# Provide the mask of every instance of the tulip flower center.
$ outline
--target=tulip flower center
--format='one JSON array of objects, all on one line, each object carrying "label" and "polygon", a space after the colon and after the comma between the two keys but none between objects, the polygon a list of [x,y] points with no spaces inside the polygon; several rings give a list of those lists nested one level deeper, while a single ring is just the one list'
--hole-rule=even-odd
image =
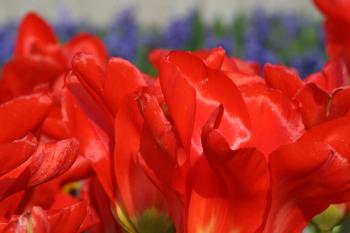
[{"label": "tulip flower center", "polygon": [[139,233],[152,233],[156,232],[163,233],[174,233],[176,232],[174,224],[172,222],[169,217],[165,214],[154,208],[150,208],[152,209],[148,209],[141,214],[137,219],[135,224],[137,229]]},{"label": "tulip flower center", "polygon": [[121,208],[117,208],[117,214],[119,221],[123,227],[126,233],[155,233],[153,232],[162,233],[175,233],[176,230],[175,226],[169,217],[169,216],[155,208],[151,208],[146,210],[142,213],[136,217],[129,219],[126,214]]},{"label": "tulip flower center", "polygon": [[339,204],[337,205],[330,205],[326,210],[319,214],[314,217],[311,223],[313,226],[314,230],[309,230],[309,232],[331,233],[345,232],[349,232],[347,231],[342,231],[338,226],[344,219],[344,218],[346,214],[346,206],[343,204]]}]

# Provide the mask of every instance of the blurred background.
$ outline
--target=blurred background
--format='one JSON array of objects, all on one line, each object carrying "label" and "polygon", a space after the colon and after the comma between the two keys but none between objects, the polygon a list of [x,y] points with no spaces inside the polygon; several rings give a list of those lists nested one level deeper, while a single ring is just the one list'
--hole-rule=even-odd
[{"label": "blurred background", "polygon": [[28,11],[34,11],[45,17],[53,27],[61,41],[65,42],[79,32],[88,31],[100,37],[105,43],[111,56],[120,56],[133,62],[145,72],[152,74],[154,71],[147,60],[147,53],[154,48],[160,47],[172,49],[179,49],[194,50],[220,46],[226,49],[227,54],[248,60],[253,60],[261,64],[268,63],[283,63],[296,68],[303,77],[321,68],[326,59],[323,42],[322,18],[313,6],[312,1],[304,0],[291,1],[287,0],[222,0],[218,1],[208,0],[181,0],[173,1],[151,0],[77,0],[73,1],[65,0],[50,1],[46,0],[0,0],[1,5],[0,12],[0,64],[4,64],[11,55],[18,22]]},{"label": "blurred background", "polygon": [[311,1],[305,0],[298,0],[294,1],[286,0],[215,0],[178,0],[174,1],[158,0],[105,0],[101,1],[93,0],[28,0],[1,0],[0,17],[0,22],[3,23],[12,20],[16,20],[30,10],[38,12],[46,18],[51,20],[66,17],[60,10],[68,9],[73,13],[69,16],[76,20],[86,20],[90,23],[97,26],[102,26],[110,22],[115,14],[126,8],[133,6],[138,9],[137,19],[141,22],[149,24],[155,24],[162,25],[174,17],[182,15],[195,8],[199,10],[205,20],[210,21],[218,17],[226,21],[230,21],[239,14],[248,14],[254,11],[258,7],[272,13],[276,11],[282,12],[297,13],[305,15],[309,17],[319,17],[318,13],[312,6]]}]

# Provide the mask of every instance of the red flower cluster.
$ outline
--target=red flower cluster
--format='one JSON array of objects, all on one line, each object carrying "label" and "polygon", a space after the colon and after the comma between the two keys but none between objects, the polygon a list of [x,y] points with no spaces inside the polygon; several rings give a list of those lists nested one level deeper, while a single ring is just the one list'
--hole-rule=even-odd
[{"label": "red flower cluster", "polygon": [[[0,188],[0,232],[88,232],[169,233],[300,233],[313,217],[334,203],[350,202],[350,90],[346,65],[340,60],[332,60],[319,72],[302,81],[296,71],[283,66],[266,64],[263,68],[263,79],[258,65],[227,56],[222,48],[192,52],[156,50],[150,54],[150,60],[158,72],[158,77],[151,77],[141,72],[129,62],[120,58],[107,58],[105,47],[97,38],[86,34],[79,35],[61,46],[49,26],[35,14],[29,14],[23,20],[20,26],[13,58],[3,68],[0,83]],[[70,183],[81,181],[80,195],[70,195],[66,191]]]}]

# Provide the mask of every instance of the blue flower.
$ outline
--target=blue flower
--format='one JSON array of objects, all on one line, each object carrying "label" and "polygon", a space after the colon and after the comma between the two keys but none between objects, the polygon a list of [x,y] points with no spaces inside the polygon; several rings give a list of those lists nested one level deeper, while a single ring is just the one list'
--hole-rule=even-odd
[{"label": "blue flower", "polygon": [[204,48],[210,48],[221,47],[225,49],[227,55],[233,55],[234,49],[234,40],[232,37],[228,36],[222,36],[220,37],[213,34],[207,36],[204,41]]},{"label": "blue flower", "polygon": [[134,8],[129,8],[119,14],[116,19],[107,30],[104,40],[109,51],[111,56],[117,56],[122,57],[131,61],[134,61],[136,58],[138,45],[138,41],[139,29],[135,19]]},{"label": "blue flower", "polygon": [[67,41],[75,35],[82,29],[82,25],[81,25],[77,23],[72,20],[71,13],[67,8],[62,8],[59,13],[58,21],[54,23],[54,29],[56,33],[61,41]]},{"label": "blue flower", "polygon": [[172,20],[167,26],[164,31],[162,36],[163,38],[163,46],[167,47],[168,48],[177,49],[184,48],[189,42],[193,35],[192,31],[193,27],[194,14],[190,13],[189,15],[183,18],[177,18]]},{"label": "blue flower", "polygon": [[291,60],[291,65],[296,68],[303,79],[307,77],[309,75],[313,73],[321,70],[324,65],[326,61],[325,56],[322,52],[316,50],[312,50]]},{"label": "blue flower", "polygon": [[0,29],[0,65],[2,65],[8,60],[11,58],[14,46],[16,33],[16,28],[15,24],[9,23],[9,24],[1,26]]}]

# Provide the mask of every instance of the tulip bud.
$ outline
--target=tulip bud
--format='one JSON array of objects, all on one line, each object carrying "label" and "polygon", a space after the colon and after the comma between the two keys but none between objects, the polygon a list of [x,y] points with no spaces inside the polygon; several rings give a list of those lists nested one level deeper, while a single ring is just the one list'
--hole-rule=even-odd
[{"label": "tulip bud", "polygon": [[346,214],[346,205],[344,204],[337,204],[335,205],[331,205],[323,212],[313,218],[313,222],[316,227],[322,232],[332,232],[332,229],[342,221]]}]

